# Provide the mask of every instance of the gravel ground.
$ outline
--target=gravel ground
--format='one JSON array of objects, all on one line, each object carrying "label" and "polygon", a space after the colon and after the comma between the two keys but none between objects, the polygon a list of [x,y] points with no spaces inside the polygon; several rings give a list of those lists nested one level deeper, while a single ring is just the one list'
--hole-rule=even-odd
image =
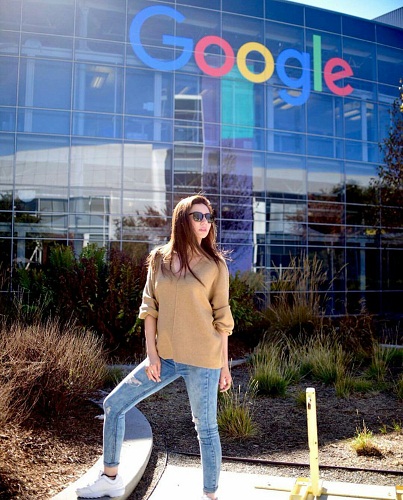
[{"label": "gravel ground", "polygon": [[[254,405],[253,416],[258,426],[257,435],[246,439],[238,440],[222,437],[223,456],[223,470],[278,476],[297,477],[309,475],[309,452],[307,438],[306,409],[297,405],[295,397],[299,392],[313,386],[316,390],[320,475],[323,480],[392,486],[403,482],[403,429],[403,405],[391,394],[375,393],[344,399],[336,398],[334,390],[316,382],[307,382],[291,388],[285,398],[256,398]],[[188,467],[199,466],[198,445],[190,413],[184,382],[180,380],[138,405],[140,409],[149,421],[153,429],[154,445],[151,458],[143,478],[129,500],[147,500],[164,470],[166,463]],[[379,453],[372,456],[358,456],[351,446],[351,439],[364,424],[373,434],[373,441]],[[246,366],[239,366],[232,369],[235,387],[246,387],[249,376]],[[386,433],[379,432],[381,428],[387,429]]]}]

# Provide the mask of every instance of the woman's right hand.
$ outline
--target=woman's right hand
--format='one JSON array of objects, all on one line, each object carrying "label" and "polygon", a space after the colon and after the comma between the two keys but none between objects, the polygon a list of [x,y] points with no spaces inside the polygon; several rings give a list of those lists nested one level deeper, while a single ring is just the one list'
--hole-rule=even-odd
[{"label": "woman's right hand", "polygon": [[153,381],[155,382],[159,382],[161,381],[160,377],[161,373],[161,362],[160,358],[157,353],[152,355],[148,354],[147,359],[146,368],[145,368],[148,379]]}]

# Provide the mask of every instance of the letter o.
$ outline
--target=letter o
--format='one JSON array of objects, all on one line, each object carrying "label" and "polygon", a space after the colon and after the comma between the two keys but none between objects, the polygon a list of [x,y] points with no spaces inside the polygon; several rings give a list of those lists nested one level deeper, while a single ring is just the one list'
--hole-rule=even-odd
[{"label": "letter o", "polygon": [[[205,36],[199,40],[195,47],[195,59],[198,66],[203,72],[211,76],[218,77],[224,76],[226,74],[231,70],[235,62],[235,56],[232,48],[227,41],[217,36]],[[204,51],[210,45],[216,45],[222,48],[225,55],[225,63],[220,67],[212,67],[206,63]]]},{"label": "letter o", "polygon": [[[272,75],[274,71],[274,61],[273,57],[271,53],[266,47],[259,43],[255,42],[248,42],[241,46],[237,54],[237,63],[240,73],[248,80],[255,83],[261,83],[268,80]],[[262,72],[257,74],[250,71],[246,64],[246,59],[248,54],[254,50],[262,55],[265,61],[265,67]]]}]

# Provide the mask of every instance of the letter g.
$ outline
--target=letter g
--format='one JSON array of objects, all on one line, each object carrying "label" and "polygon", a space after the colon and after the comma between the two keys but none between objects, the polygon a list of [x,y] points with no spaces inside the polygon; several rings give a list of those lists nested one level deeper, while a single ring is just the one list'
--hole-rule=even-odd
[{"label": "letter g", "polygon": [[170,71],[179,69],[187,63],[192,55],[193,47],[193,40],[189,38],[178,37],[169,35],[163,35],[162,40],[162,45],[169,45],[183,48],[183,51],[177,59],[170,61],[158,59],[150,56],[145,50],[140,39],[140,32],[144,22],[152,16],[161,15],[169,17],[180,23],[186,18],[183,15],[171,7],[161,6],[150,6],[139,12],[132,21],[129,34],[131,44],[135,53],[142,62],[153,69]]}]

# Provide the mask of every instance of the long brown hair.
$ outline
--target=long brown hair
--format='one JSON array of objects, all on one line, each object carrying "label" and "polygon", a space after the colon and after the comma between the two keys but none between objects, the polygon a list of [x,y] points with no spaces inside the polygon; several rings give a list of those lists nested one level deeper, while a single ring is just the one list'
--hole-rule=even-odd
[{"label": "long brown hair", "polygon": [[157,264],[157,256],[161,256],[162,260],[161,264],[163,273],[172,272],[173,255],[176,254],[179,260],[180,267],[179,272],[188,271],[199,281],[199,279],[190,267],[190,259],[196,255],[203,255],[218,264],[223,257],[223,253],[218,250],[216,242],[216,227],[214,221],[207,236],[203,238],[200,245],[192,228],[189,214],[193,205],[198,204],[204,204],[208,209],[211,214],[213,214],[213,209],[209,200],[205,197],[201,195],[193,195],[178,202],[173,212],[171,235],[168,243],[152,251],[147,262],[156,270]]}]

